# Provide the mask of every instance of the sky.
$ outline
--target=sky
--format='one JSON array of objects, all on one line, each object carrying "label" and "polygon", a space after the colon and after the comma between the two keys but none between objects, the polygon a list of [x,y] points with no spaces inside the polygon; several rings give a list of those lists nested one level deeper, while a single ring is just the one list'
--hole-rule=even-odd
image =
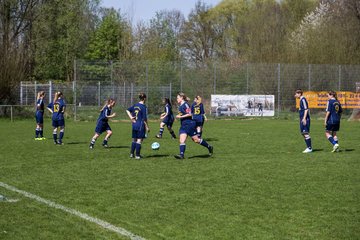
[{"label": "sky", "polygon": [[[142,20],[147,22],[154,17],[156,12],[163,10],[172,10],[176,9],[183,13],[186,19],[190,11],[195,7],[195,3],[199,0],[102,0],[102,6],[107,8],[113,7],[117,10],[120,9],[121,15],[125,14],[134,24]],[[214,6],[221,2],[221,0],[201,0],[208,5]]]}]

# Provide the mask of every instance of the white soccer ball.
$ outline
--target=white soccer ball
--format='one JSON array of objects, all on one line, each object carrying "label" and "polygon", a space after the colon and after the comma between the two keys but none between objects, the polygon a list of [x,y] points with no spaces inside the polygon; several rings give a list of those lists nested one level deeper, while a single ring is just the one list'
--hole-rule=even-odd
[{"label": "white soccer ball", "polygon": [[152,150],[159,150],[160,146],[161,145],[157,142],[153,142],[151,145]]}]

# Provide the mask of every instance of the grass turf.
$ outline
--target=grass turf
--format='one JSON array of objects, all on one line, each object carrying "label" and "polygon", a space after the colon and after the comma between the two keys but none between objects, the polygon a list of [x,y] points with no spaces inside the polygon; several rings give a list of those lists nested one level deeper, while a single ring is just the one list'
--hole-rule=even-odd
[{"label": "grass turf", "polygon": [[[55,146],[51,139],[50,123],[45,122],[45,134],[48,140],[33,141],[34,121],[25,120],[13,122],[0,120],[0,131],[2,135],[0,142],[0,181],[31,193],[106,221],[148,239],[357,239],[360,235],[360,123],[343,121],[339,135],[341,153],[330,153],[332,147],[325,137],[321,119],[313,121],[311,130],[314,152],[310,154],[302,154],[305,144],[298,130],[298,120],[286,120],[256,119],[252,120],[216,120],[206,122],[203,137],[214,146],[214,157],[208,158],[206,149],[187,140],[186,160],[177,160],[172,156],[178,153],[178,141],[170,139],[170,135],[165,129],[164,138],[159,140],[154,137],[158,130],[158,123],[152,122],[150,137],[143,142],[142,153],[145,158],[139,161],[129,158],[131,127],[128,122],[115,122],[110,124],[114,133],[109,142],[110,148],[104,149],[101,145],[102,135],[92,151],[87,148],[95,126],[94,122],[77,122],[67,121],[64,146]],[[47,206],[0,187],[0,194],[20,201],[13,203],[0,201],[0,239],[123,239],[125,238],[77,217]],[[160,150],[154,151],[149,147],[153,141],[161,142]],[[179,122],[174,127],[177,131]]]}]

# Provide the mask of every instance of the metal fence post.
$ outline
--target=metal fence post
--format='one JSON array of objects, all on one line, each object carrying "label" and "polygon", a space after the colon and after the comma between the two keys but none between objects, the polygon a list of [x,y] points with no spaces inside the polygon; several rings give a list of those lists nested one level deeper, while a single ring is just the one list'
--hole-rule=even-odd
[{"label": "metal fence post", "polygon": [[278,74],[277,73],[278,77],[278,118],[279,116],[281,103],[280,105],[280,97],[281,93],[280,95],[281,88],[280,83],[281,83],[281,79],[280,74],[281,74],[280,70],[281,71],[280,67],[280,63],[278,63],[278,72],[277,70]]},{"label": "metal fence post", "polygon": [[311,64],[309,64],[308,67],[308,90],[311,91]]},{"label": "metal fence post", "polygon": [[100,108],[101,104],[101,84],[99,80],[98,82],[98,105]]},{"label": "metal fence post", "polygon": [[171,103],[172,95],[172,82],[170,82],[169,87],[169,97]]},{"label": "metal fence post", "polygon": [[131,94],[130,92],[131,96],[131,105],[133,105],[133,83],[131,83]]},{"label": "metal fence post", "polygon": [[76,73],[77,71],[76,58],[74,61],[74,72],[73,89],[73,95],[74,111],[74,120],[76,121],[77,117],[76,119],[77,113],[77,97],[76,90],[77,92],[76,85],[77,77]]},{"label": "metal fence post", "polygon": [[48,92],[49,98],[49,103],[53,102],[52,101],[52,82],[53,81],[49,80],[49,94]]},{"label": "metal fence post", "polygon": [[248,96],[249,92],[249,65],[250,64],[246,63],[246,93]]},{"label": "metal fence post", "polygon": [[20,105],[23,105],[23,84],[21,80],[20,85]]},{"label": "metal fence post", "polygon": [[342,69],[340,64],[338,67],[339,71],[338,69],[338,91],[341,91],[341,73]]},{"label": "metal fence post", "polygon": [[214,79],[213,77],[214,81],[214,86],[213,84],[214,90],[214,94],[216,94],[216,64],[212,65],[214,66]]},{"label": "metal fence post", "polygon": [[13,122],[13,107],[11,104],[10,108],[11,120],[11,122]]},{"label": "metal fence post", "polygon": [[184,91],[182,90],[183,80],[183,65],[181,60],[180,65],[180,92]]},{"label": "metal fence post", "polygon": [[35,98],[35,102],[34,100],[35,104],[37,101],[37,81],[35,81],[34,84],[34,89],[35,93],[34,91]]}]

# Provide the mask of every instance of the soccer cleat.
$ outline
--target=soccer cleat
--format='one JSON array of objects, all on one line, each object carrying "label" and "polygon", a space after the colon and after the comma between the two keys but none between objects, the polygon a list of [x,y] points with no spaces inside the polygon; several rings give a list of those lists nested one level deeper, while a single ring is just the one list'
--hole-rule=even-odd
[{"label": "soccer cleat", "polygon": [[162,135],[158,135],[160,134],[156,135],[155,137],[160,139],[161,137],[162,139]]},{"label": "soccer cleat", "polygon": [[134,156],[136,157],[134,158],[138,160],[143,158],[141,155],[139,156]]},{"label": "soccer cleat", "polygon": [[332,153],[333,152],[338,152],[339,150],[339,144],[336,143],[333,147]]},{"label": "soccer cleat", "polygon": [[209,146],[209,150],[208,148],[209,152],[209,156],[212,156],[213,154],[213,146]]},{"label": "soccer cleat", "polygon": [[54,141],[54,145],[57,145],[59,143],[56,141]]},{"label": "soccer cleat", "polygon": [[91,149],[95,148],[94,147],[94,144],[90,144],[89,147]]},{"label": "soccer cleat", "polygon": [[134,158],[134,154],[132,152],[130,155],[130,158]]},{"label": "soccer cleat", "polygon": [[62,141],[57,141],[57,143],[55,144],[60,145],[64,145]]},{"label": "soccer cleat", "polygon": [[105,148],[106,148],[110,147],[106,144],[103,144],[101,145]]},{"label": "soccer cleat", "polygon": [[179,154],[177,155],[173,156],[177,159],[184,159],[184,155]]},{"label": "soccer cleat", "polygon": [[307,148],[302,152],[305,153],[311,153],[313,150],[309,148]]}]

